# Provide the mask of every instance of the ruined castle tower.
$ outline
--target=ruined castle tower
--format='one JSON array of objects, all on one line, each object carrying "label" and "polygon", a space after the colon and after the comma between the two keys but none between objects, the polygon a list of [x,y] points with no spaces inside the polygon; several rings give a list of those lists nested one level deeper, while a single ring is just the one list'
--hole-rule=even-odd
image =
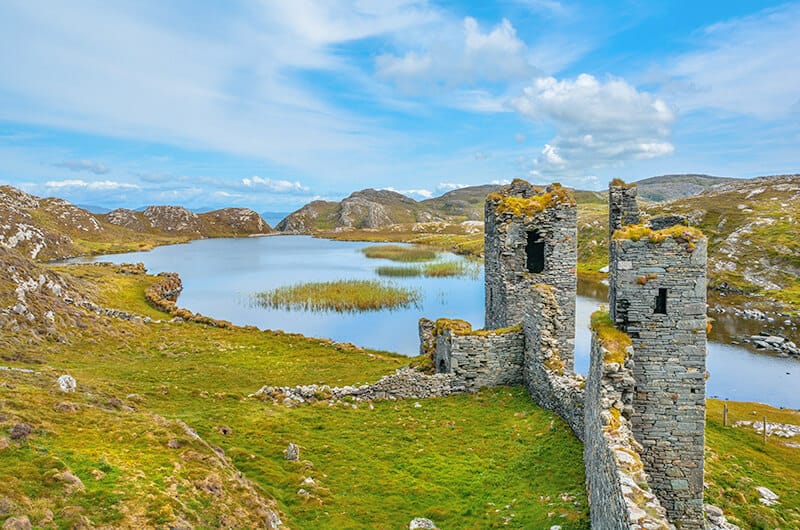
[{"label": "ruined castle tower", "polygon": [[613,179],[609,185],[609,231],[612,233],[626,225],[635,224],[639,224],[639,212],[637,202],[637,188],[635,184],[627,184],[619,179]]},{"label": "ruined castle tower", "polygon": [[610,313],[614,324],[631,337],[634,351],[633,376],[635,380],[632,427],[635,438],[643,447],[641,454],[645,469],[650,476],[650,485],[666,509],[670,519],[684,529],[703,529],[703,495],[706,351],[706,274],[707,240],[698,230],[683,226],[675,226],[655,231],[643,225],[623,226],[631,195],[618,186],[611,186],[611,225],[609,285]]},{"label": "ruined castle tower", "polygon": [[558,337],[563,347],[562,356],[568,370],[572,370],[574,354],[576,273],[577,261],[577,212],[575,200],[570,191],[556,183],[543,189],[535,187],[524,181],[518,179],[487,197],[485,216],[485,237],[486,329],[495,329],[520,324],[529,306],[534,286],[542,284],[554,287],[560,311]]}]

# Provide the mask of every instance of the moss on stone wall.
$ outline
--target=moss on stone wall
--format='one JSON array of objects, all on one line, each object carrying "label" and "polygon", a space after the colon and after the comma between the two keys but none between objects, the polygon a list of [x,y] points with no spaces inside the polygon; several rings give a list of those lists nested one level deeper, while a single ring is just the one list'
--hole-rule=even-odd
[{"label": "moss on stone wall", "polygon": [[623,180],[619,178],[615,178],[610,181],[610,186],[616,187],[620,187],[631,188],[637,187],[637,183],[627,183]]},{"label": "moss on stone wall", "polygon": [[608,353],[606,353],[603,359],[605,363],[613,363],[624,364],[628,354],[627,350],[633,345],[630,336],[615,327],[608,312],[600,310],[592,314],[591,319],[591,327],[602,347],[606,349]]},{"label": "moss on stone wall", "polygon": [[473,330],[472,326],[469,322],[459,319],[453,319],[441,318],[436,320],[433,332],[433,336],[441,335],[445,329],[449,329],[453,334],[458,335],[487,336],[521,331],[522,327],[522,323],[512,326],[489,330],[483,329]]},{"label": "moss on stone wall", "polygon": [[670,238],[677,240],[677,241],[687,243],[687,248],[694,249],[694,243],[706,237],[702,231],[696,228],[681,225],[677,225],[660,230],[654,230],[643,224],[636,224],[634,225],[628,225],[614,232],[612,238],[616,240],[625,240],[638,241],[646,239],[650,242],[658,244]]},{"label": "moss on stone wall", "polygon": [[539,194],[531,197],[523,197],[508,195],[501,192],[497,192],[491,193],[487,196],[487,200],[494,203],[494,209],[497,214],[507,213],[516,216],[532,216],[546,209],[561,204],[571,206],[575,206],[576,202],[572,193],[569,189],[562,187],[559,183],[555,183],[545,189],[539,188],[535,188]]}]

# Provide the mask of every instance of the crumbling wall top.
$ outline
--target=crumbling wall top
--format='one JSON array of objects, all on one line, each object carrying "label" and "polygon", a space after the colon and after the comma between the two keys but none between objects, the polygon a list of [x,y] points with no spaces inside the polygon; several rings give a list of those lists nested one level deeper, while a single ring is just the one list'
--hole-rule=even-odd
[{"label": "crumbling wall top", "polygon": [[644,224],[637,224],[633,225],[627,225],[615,231],[612,236],[612,240],[626,240],[635,241],[646,240],[651,243],[658,244],[670,239],[675,239],[678,243],[687,243],[687,250],[693,250],[696,242],[705,239],[705,234],[700,230],[693,227],[682,225],[676,225],[659,230],[655,230]]},{"label": "crumbling wall top", "polygon": [[521,179],[515,179],[511,184],[502,187],[496,192],[490,193],[487,197],[487,202],[496,214],[509,214],[515,216],[527,217],[532,216],[548,208],[555,207],[561,205],[575,207],[576,202],[572,191],[556,183],[550,185],[545,188],[534,186]]},{"label": "crumbling wall top", "polygon": [[452,335],[467,336],[465,335],[479,336],[498,335],[508,333],[512,333],[521,331],[522,327],[521,323],[507,327],[487,330],[485,329],[472,330],[472,326],[469,322],[459,319],[440,318],[436,320],[433,330],[433,336],[435,337],[440,335],[446,330],[450,331]]}]

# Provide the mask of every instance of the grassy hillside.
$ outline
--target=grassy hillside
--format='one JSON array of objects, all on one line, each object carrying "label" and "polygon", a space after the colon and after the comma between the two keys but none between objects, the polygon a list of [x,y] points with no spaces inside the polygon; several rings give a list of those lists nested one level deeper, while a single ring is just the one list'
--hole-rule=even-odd
[{"label": "grassy hillside", "polygon": [[[0,389],[4,416],[0,423],[0,462],[0,499],[10,499],[11,509],[0,517],[26,513],[35,524],[48,520],[50,510],[57,526],[70,526],[82,516],[99,525],[150,527],[183,521],[200,526],[216,526],[227,520],[234,526],[253,526],[263,505],[273,505],[290,528],[396,528],[419,516],[428,516],[446,528],[483,528],[503,525],[506,519],[527,527],[589,528],[579,444],[563,422],[532,404],[523,389],[498,388],[475,395],[415,402],[313,404],[293,408],[248,397],[262,386],[319,383],[339,385],[373,381],[410,361],[406,358],[294,335],[241,328],[222,329],[184,322],[142,324],[85,314],[81,326],[61,330],[61,341],[44,341],[31,348],[25,327],[2,335],[0,364],[36,370],[36,374],[14,373]],[[95,285],[96,299],[128,311],[168,319],[147,305],[141,293],[156,279],[142,274],[119,274],[116,267],[57,267],[57,274],[76,283]],[[58,391],[54,380],[65,372],[78,380],[78,392],[67,394]],[[10,441],[11,428],[20,421],[31,425],[34,433],[24,442]],[[290,441],[301,446],[301,462],[285,461],[282,452]],[[63,476],[67,471],[81,480],[85,489],[69,492]],[[180,422],[199,433],[200,441],[186,434]],[[245,483],[233,480],[242,472]]]}]

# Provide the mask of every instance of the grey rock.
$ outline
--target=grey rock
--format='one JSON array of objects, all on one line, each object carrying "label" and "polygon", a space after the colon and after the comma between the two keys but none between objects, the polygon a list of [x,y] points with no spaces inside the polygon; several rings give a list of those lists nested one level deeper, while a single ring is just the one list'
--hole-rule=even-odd
[{"label": "grey rock", "polygon": [[32,527],[30,521],[28,517],[24,515],[20,516],[16,516],[8,518],[4,523],[2,527],[3,530],[30,530]]},{"label": "grey rock", "polygon": [[74,392],[77,386],[77,382],[73,376],[65,374],[60,376],[57,380],[60,390],[64,392]]},{"label": "grey rock", "polygon": [[23,423],[18,423],[13,426],[9,432],[9,437],[13,440],[24,440],[28,438],[32,431],[32,429],[29,424]]},{"label": "grey rock", "polygon": [[429,519],[425,518],[414,518],[409,525],[409,530],[436,530],[437,528],[434,522]]},{"label": "grey rock", "polygon": [[284,456],[286,460],[295,461],[299,460],[300,453],[300,449],[297,445],[293,443],[289,443],[286,450],[284,452]]}]

